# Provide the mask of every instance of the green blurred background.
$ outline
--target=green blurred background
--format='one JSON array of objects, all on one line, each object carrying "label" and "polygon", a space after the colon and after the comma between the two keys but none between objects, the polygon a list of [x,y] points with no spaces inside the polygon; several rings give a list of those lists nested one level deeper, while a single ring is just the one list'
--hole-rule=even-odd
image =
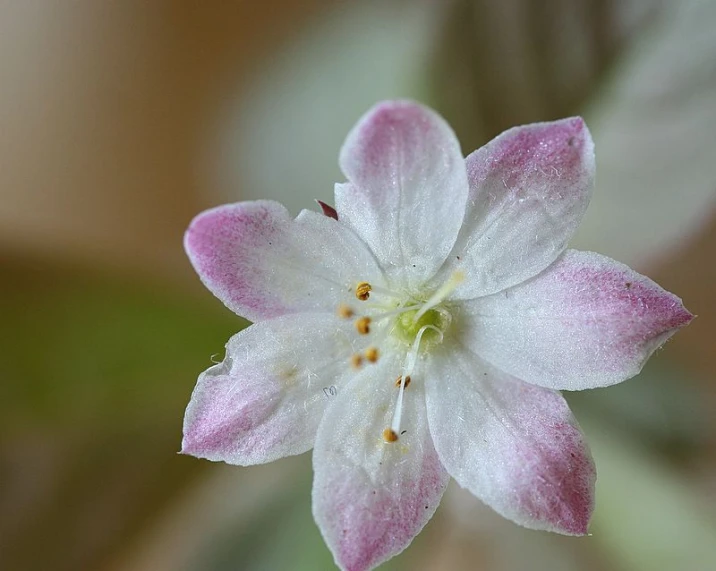
[{"label": "green blurred background", "polygon": [[256,2],[8,0],[0,3],[0,566],[1,570],[193,571],[333,569],[333,564],[310,515],[310,455],[252,468],[229,467],[178,455],[183,412],[198,374],[219,356],[228,337],[245,325],[202,288],[182,253],[182,232],[195,212],[219,203],[261,197],[282,200],[296,213],[317,198],[331,202],[339,146],[351,125],[375,100],[406,96],[431,104],[452,123],[467,153],[510,125],[584,114],[596,140],[598,178],[595,199],[574,245],[619,258],[681,296],[698,319],[657,354],[639,378],[609,389],[568,395],[592,445],[599,472],[597,506],[590,537],[575,539],[524,530],[502,520],[452,484],[437,515],[409,550],[383,567],[396,570],[707,570],[716,568],[715,308],[716,263],[716,2],[704,0],[544,0],[365,1],[291,0]]}]

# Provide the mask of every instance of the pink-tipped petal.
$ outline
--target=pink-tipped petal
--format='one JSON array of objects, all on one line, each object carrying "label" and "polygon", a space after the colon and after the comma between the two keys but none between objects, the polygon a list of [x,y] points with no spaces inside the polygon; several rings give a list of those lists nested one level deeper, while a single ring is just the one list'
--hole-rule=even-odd
[{"label": "pink-tipped petal", "polygon": [[461,268],[467,278],[455,294],[457,298],[468,299],[496,292],[521,282],[539,273],[558,257],[575,231],[590,201],[594,179],[595,164],[593,143],[589,131],[581,118],[573,118],[547,123],[539,123],[510,129],[466,158],[470,190],[465,220],[454,249],[441,273],[448,275]]},{"label": "pink-tipped petal", "polygon": [[597,253],[569,250],[539,276],[506,291],[466,303],[465,308],[469,315],[464,319],[461,334],[464,343],[490,363],[528,382],[555,389],[576,390],[606,386],[620,382],[637,374],[651,354],[681,327],[689,323],[693,316],[684,308],[680,299],[624,265]]},{"label": "pink-tipped petal", "polygon": [[454,133],[444,120],[433,111],[413,102],[393,101],[378,104],[365,114],[347,137],[340,154],[340,165],[349,182],[336,186],[336,207],[340,220],[353,227],[374,252],[388,273],[394,272],[409,284],[420,284],[433,275],[452,248],[461,225],[468,191],[467,177],[464,160]]},{"label": "pink-tipped petal", "polygon": [[285,316],[254,324],[231,338],[228,344],[224,361],[201,374],[185,414],[182,452],[203,458],[240,465],[249,465],[269,462],[285,456],[303,453],[313,446],[316,430],[326,406],[353,373],[349,363],[350,347],[348,340],[355,336],[350,323],[342,324],[323,314],[301,314]]},{"label": "pink-tipped petal", "polygon": [[595,468],[583,435],[562,396],[557,392],[527,384],[491,367],[466,351],[460,351],[432,359],[428,364],[427,407],[431,435],[442,463],[454,479],[503,516],[529,528],[545,530],[571,535],[585,535],[594,504]]},{"label": "pink-tipped petal", "polygon": [[364,571],[375,567],[405,549],[432,516],[439,503],[449,478],[437,456],[427,429],[424,392],[412,386],[405,391],[402,428],[397,442],[384,442],[382,430],[390,425],[398,390],[394,385],[394,372],[400,368],[397,360],[388,359],[367,369],[350,383],[327,411],[319,429],[314,451],[313,513],[316,521],[339,567],[345,571]]},{"label": "pink-tipped petal", "polygon": [[193,265],[206,287],[234,312],[252,321],[270,318],[289,313],[322,310],[334,312],[339,303],[351,300],[350,291],[357,281],[382,282],[382,274],[370,251],[350,229],[330,218],[314,212],[304,211],[293,221],[284,206],[272,201],[251,201],[222,206],[203,212],[193,220],[185,236],[185,248]]}]

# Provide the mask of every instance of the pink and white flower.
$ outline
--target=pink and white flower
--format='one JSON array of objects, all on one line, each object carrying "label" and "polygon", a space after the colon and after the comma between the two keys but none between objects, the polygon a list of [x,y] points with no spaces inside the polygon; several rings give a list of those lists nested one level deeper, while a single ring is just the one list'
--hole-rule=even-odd
[{"label": "pink and white flower", "polygon": [[313,514],[340,568],[350,571],[370,569],[403,550],[434,514],[450,476],[502,515],[526,527],[574,535],[585,535],[593,506],[595,469],[583,435],[559,391],[609,386],[637,374],[650,355],[692,317],[677,297],[622,264],[595,253],[565,250],[590,201],[595,171],[592,139],[580,117],[510,129],[464,159],[454,133],[440,116],[416,103],[384,102],[371,109],[350,133],[340,153],[340,164],[348,182],[335,185],[335,213],[324,207],[325,215],[303,210],[295,219],[276,201],[252,201],[223,206],[199,214],[184,238],[187,252],[203,283],[231,310],[255,323],[229,340],[224,361],[201,374],[185,415],[183,453],[239,465],[259,464],[314,449]]}]

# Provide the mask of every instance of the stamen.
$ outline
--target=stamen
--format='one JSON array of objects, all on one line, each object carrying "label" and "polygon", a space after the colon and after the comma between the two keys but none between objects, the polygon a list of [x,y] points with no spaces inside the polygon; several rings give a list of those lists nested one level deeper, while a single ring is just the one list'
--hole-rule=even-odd
[{"label": "stamen", "polygon": [[372,290],[372,286],[367,282],[360,282],[356,287],[355,294],[358,299],[362,301],[367,300],[370,296],[370,291]]},{"label": "stamen", "polygon": [[435,291],[413,318],[415,323],[428,311],[440,303],[464,281],[465,277],[463,272],[458,270],[459,271],[454,272],[448,281]]},{"label": "stamen", "polygon": [[374,320],[380,320],[389,317],[418,309],[422,306],[418,305],[410,305],[393,310],[380,313],[381,314],[373,315],[372,318]]},{"label": "stamen", "polygon": [[[403,376],[398,376],[395,382],[395,387],[400,387],[403,381]],[[409,375],[405,376],[405,388],[408,389],[406,388],[410,385],[411,379],[411,378]]]},{"label": "stamen", "polygon": [[365,357],[369,362],[373,363],[377,362],[377,361],[379,357],[379,352],[377,348],[373,347],[369,347],[365,352]]},{"label": "stamen", "polygon": [[395,431],[390,428],[386,428],[383,432],[383,437],[386,442],[390,443],[394,442],[398,440],[398,435]]},{"label": "stamen", "polygon": [[354,316],[354,312],[348,305],[344,304],[340,304],[337,309],[337,313],[339,317],[346,319],[350,319]]},{"label": "stamen", "polygon": [[362,355],[356,353],[351,356],[351,364],[354,369],[358,369],[361,367],[363,359]]},{"label": "stamen", "polygon": [[371,318],[366,316],[358,318],[355,322],[355,326],[357,330],[361,335],[365,335],[370,332],[370,328]]},{"label": "stamen", "polygon": [[384,295],[391,297],[400,299],[405,296],[382,287],[371,284],[371,292]]},{"label": "stamen", "polygon": [[383,287],[375,285],[365,281],[362,281],[357,284],[354,291],[357,299],[365,302],[371,295],[371,293],[380,294],[391,298],[400,299],[405,299],[405,294],[395,292]]}]

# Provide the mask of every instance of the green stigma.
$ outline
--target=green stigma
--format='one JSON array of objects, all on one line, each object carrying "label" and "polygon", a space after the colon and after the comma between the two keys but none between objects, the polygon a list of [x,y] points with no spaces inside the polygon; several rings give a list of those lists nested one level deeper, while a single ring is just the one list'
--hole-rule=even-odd
[{"label": "green stigma", "polygon": [[[412,345],[418,334],[421,329],[426,326],[431,326],[436,328],[441,331],[445,330],[450,320],[449,315],[445,312],[436,309],[432,309],[425,312],[416,322],[415,318],[419,310],[413,310],[402,313],[397,317],[393,331],[394,335],[399,339],[409,345]],[[433,345],[441,340],[441,334],[434,329],[428,328],[423,333],[421,341],[421,347],[428,347]]]}]

